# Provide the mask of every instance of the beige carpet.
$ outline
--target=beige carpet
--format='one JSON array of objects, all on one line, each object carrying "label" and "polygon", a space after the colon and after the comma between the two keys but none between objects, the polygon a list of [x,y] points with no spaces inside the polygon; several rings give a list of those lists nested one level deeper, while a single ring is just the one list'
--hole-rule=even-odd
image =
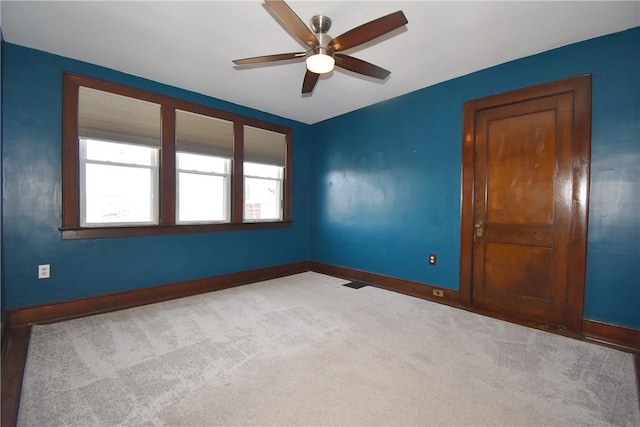
[{"label": "beige carpet", "polygon": [[632,355],[531,329],[371,287],[356,290],[341,286],[346,281],[314,273],[305,273],[246,286],[97,316],[34,327],[28,357],[19,416],[20,426],[168,425],[183,426],[226,425],[380,425],[567,426],[640,425],[640,421]]}]

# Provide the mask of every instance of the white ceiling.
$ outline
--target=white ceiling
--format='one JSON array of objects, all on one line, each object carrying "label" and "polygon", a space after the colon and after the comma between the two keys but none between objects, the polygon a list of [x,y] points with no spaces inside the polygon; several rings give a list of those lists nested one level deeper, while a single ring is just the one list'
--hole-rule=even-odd
[{"label": "white ceiling", "polygon": [[339,69],[321,78],[311,97],[300,94],[305,68],[304,62],[291,62],[241,69],[233,68],[232,59],[304,50],[271,16],[260,1],[137,1],[3,1],[1,5],[1,27],[6,41],[100,65],[310,124],[488,67],[561,46],[640,25],[640,2],[582,1],[493,2],[485,1],[288,1],[291,8],[307,23],[314,14],[325,14],[333,20],[330,35],[336,36],[356,26],[398,10],[403,10],[409,22],[407,26],[366,45],[344,52],[392,71],[390,77],[382,82]]}]

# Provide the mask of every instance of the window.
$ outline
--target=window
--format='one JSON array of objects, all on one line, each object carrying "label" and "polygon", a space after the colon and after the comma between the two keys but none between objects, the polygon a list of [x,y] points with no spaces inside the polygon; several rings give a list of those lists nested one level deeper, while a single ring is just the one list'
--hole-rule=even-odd
[{"label": "window", "polygon": [[177,169],[178,173],[177,180],[178,201],[177,206],[177,217],[179,223],[196,222],[229,222],[230,160],[218,157],[179,152],[177,152]]},{"label": "window", "polygon": [[277,221],[282,220],[282,188],[284,177],[286,142],[285,135],[275,132],[244,125],[244,221]]},{"label": "window", "polygon": [[234,150],[234,127],[233,122],[179,110],[176,110],[176,148],[177,178],[177,223],[200,222],[230,222],[230,213],[231,164]]},{"label": "window", "polygon": [[103,226],[109,224],[131,225],[136,224],[158,224],[157,208],[158,178],[158,148],[146,147],[82,138],[80,142],[81,222],[81,226]]},{"label": "window", "polygon": [[291,155],[291,132],[288,128],[163,96],[94,79],[66,73],[64,77],[63,110],[63,208],[62,238],[68,239],[236,230],[288,226],[291,221]]},{"label": "window", "polygon": [[78,118],[80,193],[80,225],[86,227],[91,226],[149,224],[158,224],[158,159],[160,144],[160,105],[128,97],[80,86],[78,93]]},{"label": "window", "polygon": [[276,166],[244,162],[244,217],[245,221],[276,221],[282,219],[282,190],[283,168]]}]

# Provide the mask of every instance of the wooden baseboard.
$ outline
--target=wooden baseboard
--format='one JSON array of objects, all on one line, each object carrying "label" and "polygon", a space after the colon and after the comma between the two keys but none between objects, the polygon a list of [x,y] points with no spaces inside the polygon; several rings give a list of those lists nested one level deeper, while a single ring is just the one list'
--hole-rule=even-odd
[{"label": "wooden baseboard", "polygon": [[[81,299],[8,310],[2,325],[2,342],[6,346],[9,329],[36,323],[47,323],[117,310],[224,289],[311,270],[317,272],[347,279],[367,282],[381,288],[475,312],[472,307],[459,307],[459,291],[360,270],[313,261],[301,261],[294,263],[193,280]],[[587,319],[582,324],[584,338],[640,353],[640,330]],[[435,296],[434,291],[442,291],[442,297]]]},{"label": "wooden baseboard", "polygon": [[583,319],[582,331],[585,338],[591,339],[609,344],[620,346],[637,353],[640,353],[640,329],[631,328],[593,320]]},{"label": "wooden baseboard", "polygon": [[26,361],[31,329],[30,325],[17,328],[12,328],[7,325],[8,337],[5,350],[2,355],[1,402],[1,426],[6,427],[17,425],[17,421],[23,378]]},{"label": "wooden baseboard", "polygon": [[80,299],[21,308],[8,311],[8,322],[11,327],[18,327],[35,323],[48,323],[144,305],[238,286],[250,283],[281,277],[310,270],[309,262],[302,261],[294,263],[229,274],[128,291]]},{"label": "wooden baseboard", "polygon": [[4,354],[9,335],[9,329],[8,324],[7,313],[3,311],[2,313],[2,317],[1,322],[2,320],[0,335],[0,354]]},{"label": "wooden baseboard", "polygon": [[[439,287],[428,284],[406,280],[355,269],[317,262],[310,261],[310,269],[316,272],[352,280],[357,280],[373,284],[377,287],[420,298],[458,307],[458,291]],[[434,296],[434,291],[442,291],[442,297]]]}]

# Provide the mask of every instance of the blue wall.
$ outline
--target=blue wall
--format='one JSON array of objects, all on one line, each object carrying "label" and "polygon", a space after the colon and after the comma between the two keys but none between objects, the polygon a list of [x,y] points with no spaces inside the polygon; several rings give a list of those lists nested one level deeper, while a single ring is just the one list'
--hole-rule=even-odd
[{"label": "blue wall", "polygon": [[[460,198],[462,106],[465,101],[505,91],[591,72],[593,81],[592,156],[585,318],[640,328],[640,27],[627,31],[572,45],[501,65],[449,81],[314,125],[313,163],[315,184],[312,211],[311,258],[319,261],[456,289],[459,284]],[[438,264],[432,267],[427,264],[428,253],[438,254]]]},{"label": "blue wall", "polygon": [[[586,318],[640,328],[640,86],[640,27],[511,62],[437,85],[374,106],[310,126],[96,66],[5,43],[2,69],[4,200],[4,264],[6,304],[10,308],[156,285],[309,259],[457,289],[459,280],[459,240],[462,103],[474,98],[585,73],[593,74],[593,122],[589,236],[585,312]],[[61,86],[63,69],[286,125],[294,129],[293,227],[288,229],[71,241],[62,241],[58,230],[61,220]],[[52,263],[52,278],[44,281],[35,277],[38,263]],[[438,266],[428,266],[425,259],[431,252],[439,254]]]},{"label": "blue wall", "polygon": [[[4,213],[4,246],[6,303],[8,308],[89,296],[235,272],[309,259],[309,145],[310,126],[111,70],[11,44],[5,42],[3,69],[3,117]],[[234,232],[62,241],[58,229],[61,223],[61,104],[63,71],[69,71],[131,86],[287,126],[293,128],[293,224],[292,228]],[[37,264],[51,263],[51,279],[37,280]]]}]

